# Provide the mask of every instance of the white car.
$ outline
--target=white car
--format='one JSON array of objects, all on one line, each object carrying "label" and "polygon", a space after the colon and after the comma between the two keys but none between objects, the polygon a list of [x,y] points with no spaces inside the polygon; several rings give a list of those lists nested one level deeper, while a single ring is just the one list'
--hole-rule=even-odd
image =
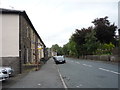
[{"label": "white car", "polygon": [[5,68],[10,77],[13,76],[14,76],[14,70],[10,67],[2,67],[4,70]]},{"label": "white car", "polygon": [[0,67],[0,81],[4,81],[8,79],[9,78],[9,74],[8,74],[6,69]]},{"label": "white car", "polygon": [[54,56],[53,58],[56,64],[62,63],[66,63],[64,56]]}]

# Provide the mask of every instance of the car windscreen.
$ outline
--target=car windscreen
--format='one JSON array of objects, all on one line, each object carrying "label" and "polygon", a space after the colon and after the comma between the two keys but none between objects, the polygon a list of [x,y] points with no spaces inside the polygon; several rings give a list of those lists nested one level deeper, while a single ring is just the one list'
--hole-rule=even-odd
[{"label": "car windscreen", "polygon": [[63,60],[65,59],[61,56],[59,56],[55,58],[57,58],[57,60]]}]

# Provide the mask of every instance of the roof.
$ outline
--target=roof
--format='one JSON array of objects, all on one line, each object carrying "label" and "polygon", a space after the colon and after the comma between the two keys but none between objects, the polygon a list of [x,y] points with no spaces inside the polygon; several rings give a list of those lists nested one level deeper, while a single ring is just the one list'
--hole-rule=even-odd
[{"label": "roof", "polygon": [[32,28],[35,32],[38,37],[44,46],[46,47],[44,43],[39,35],[35,29],[31,21],[28,16],[24,10],[22,11],[23,10],[18,10],[8,9],[0,8],[0,15],[1,13],[4,14],[17,14],[25,16],[24,17],[28,22]]},{"label": "roof", "polygon": [[23,12],[25,11],[20,10],[22,11],[18,10],[8,9],[0,8],[0,13],[5,14],[18,14]]}]

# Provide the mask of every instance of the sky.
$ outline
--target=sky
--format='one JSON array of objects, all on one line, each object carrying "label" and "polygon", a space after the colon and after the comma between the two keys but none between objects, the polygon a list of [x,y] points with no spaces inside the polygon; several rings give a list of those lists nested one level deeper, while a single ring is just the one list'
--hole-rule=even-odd
[{"label": "sky", "polygon": [[47,47],[51,47],[52,45],[57,44],[60,46],[62,46],[68,42],[71,35],[75,32],[75,28],[76,29],[88,28],[90,26],[95,26],[91,23],[94,19],[98,18],[102,18],[106,16],[110,17],[107,19],[112,23],[110,24],[115,23],[116,26],[118,26],[118,4],[119,0],[1,0],[0,3],[0,7],[4,8],[21,10],[25,10],[28,16],[36,30]]}]

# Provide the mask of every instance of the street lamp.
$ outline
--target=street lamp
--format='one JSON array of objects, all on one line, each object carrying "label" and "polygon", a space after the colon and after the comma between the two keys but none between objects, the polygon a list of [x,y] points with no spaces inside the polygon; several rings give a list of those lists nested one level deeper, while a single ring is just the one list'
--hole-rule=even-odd
[{"label": "street lamp", "polygon": [[36,64],[36,69],[34,70],[38,71],[39,67],[38,69],[39,63],[38,58],[39,52],[37,51],[43,49],[42,46],[43,45],[39,42],[36,42],[31,40],[31,43],[35,44],[35,52]]},{"label": "street lamp", "polygon": [[41,43],[39,43],[37,42],[36,55],[36,65],[37,63],[36,71],[38,71],[39,67],[39,63],[38,58],[39,52],[37,51],[42,49],[42,47]]}]

